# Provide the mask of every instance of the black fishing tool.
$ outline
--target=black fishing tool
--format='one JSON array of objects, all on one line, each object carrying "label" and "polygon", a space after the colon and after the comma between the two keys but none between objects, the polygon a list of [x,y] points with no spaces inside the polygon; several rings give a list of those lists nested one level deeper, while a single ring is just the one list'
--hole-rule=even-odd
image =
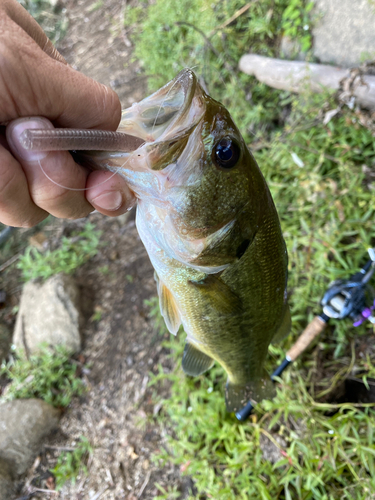
[{"label": "black fishing tool", "polygon": [[[326,327],[330,319],[343,319],[349,317],[354,321],[353,326],[358,326],[367,320],[375,325],[375,294],[369,282],[375,270],[375,249],[371,247],[368,251],[370,259],[361,270],[345,280],[337,280],[331,283],[321,302],[322,310],[321,314],[315,317],[302,333],[295,343],[288,351],[283,361],[275,370],[271,376],[272,380],[280,376],[285,369],[297,358]],[[236,416],[239,421],[244,421],[249,417],[254,407],[250,401],[245,407],[235,413]]]},{"label": "black fishing tool", "polygon": [[0,232],[0,245],[5,244],[6,241],[8,240],[15,228],[10,226],[5,226],[5,228],[1,231]]}]

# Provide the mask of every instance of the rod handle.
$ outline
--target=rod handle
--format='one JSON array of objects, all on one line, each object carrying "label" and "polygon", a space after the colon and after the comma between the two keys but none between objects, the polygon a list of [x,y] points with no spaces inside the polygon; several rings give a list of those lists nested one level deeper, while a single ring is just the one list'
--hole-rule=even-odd
[{"label": "rod handle", "polygon": [[322,319],[317,315],[309,324],[299,337],[293,346],[289,350],[285,357],[291,361],[294,361],[327,326],[327,322]]}]

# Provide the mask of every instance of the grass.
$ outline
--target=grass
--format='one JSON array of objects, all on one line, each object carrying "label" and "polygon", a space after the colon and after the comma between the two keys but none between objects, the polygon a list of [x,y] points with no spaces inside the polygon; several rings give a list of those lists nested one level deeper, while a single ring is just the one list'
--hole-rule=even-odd
[{"label": "grass", "polygon": [[25,398],[39,398],[52,405],[59,408],[63,408],[69,405],[73,397],[83,394],[86,388],[82,379],[77,375],[80,365],[71,358],[71,354],[62,346],[57,346],[53,349],[46,346],[41,346],[40,353],[29,356],[29,359],[23,356],[16,358],[11,357],[7,363],[3,362],[0,368],[0,376],[7,378],[11,382],[7,385],[5,394],[0,399],[0,403],[14,399]]},{"label": "grass", "polygon": [[[173,373],[165,373],[160,366],[158,374],[153,376],[151,385],[168,383],[171,387],[171,397],[163,403],[163,411],[158,420],[167,438],[167,447],[152,458],[159,467],[173,462],[194,479],[197,494],[188,499],[214,498],[219,500],[258,499],[335,500],[339,498],[350,500],[369,500],[375,496],[375,451],[373,431],[375,404],[330,403],[310,394],[317,367],[315,363],[299,361],[283,374],[283,379],[277,386],[277,396],[271,401],[263,401],[255,410],[249,421],[243,424],[237,422],[233,415],[226,413],[223,390],[225,377],[222,369],[217,365],[204,376],[196,378],[185,377],[180,367],[185,336],[180,334],[179,339],[164,343],[178,364]],[[269,371],[283,359],[284,351],[278,346],[271,346],[271,359],[267,362]],[[173,486],[154,499],[160,500],[174,498]],[[265,450],[271,446],[277,458],[273,464]],[[322,342],[315,351],[333,351]],[[157,316],[156,300],[151,302],[153,317]],[[332,389],[332,379],[323,382]],[[370,361],[370,373],[374,374],[374,368]]]},{"label": "grass", "polygon": [[59,456],[55,467],[50,471],[55,475],[56,489],[59,490],[64,485],[66,481],[71,481],[74,485],[79,475],[83,474],[87,475],[88,471],[85,464],[92,453],[93,449],[88,439],[82,436],[79,441],[74,450],[62,452]]},{"label": "grass", "polygon": [[[154,90],[186,66],[193,67],[212,96],[226,105],[253,151],[272,193],[279,215],[289,254],[289,295],[293,324],[291,335],[279,346],[271,346],[267,367],[269,372],[278,365],[298,335],[319,310],[319,303],[331,280],[349,277],[367,260],[366,249],[375,245],[374,222],[375,214],[375,139],[370,129],[363,125],[363,111],[342,106],[331,93],[312,95],[307,92],[299,96],[271,89],[236,70],[239,57],[246,52],[278,57],[281,34],[285,34],[299,42],[310,58],[311,3],[299,1],[252,2],[248,10],[229,24],[225,24],[244,4],[233,0],[222,1],[182,0],[175,9],[165,0],[156,0],[145,10],[144,5],[126,10],[125,24],[136,44],[136,54],[150,76],[150,90]],[[171,385],[171,398],[163,402],[164,411],[158,419],[161,426],[166,428],[167,448],[154,457],[158,465],[175,464],[194,479],[197,490],[189,499],[213,498],[217,500],[241,499],[324,500],[368,500],[375,497],[374,461],[375,447],[373,432],[374,410],[372,405],[338,402],[340,385],[349,373],[365,380],[374,376],[375,353],[372,347],[374,329],[369,323],[354,329],[347,321],[333,321],[317,343],[283,375],[274,400],[261,402],[248,422],[239,425],[234,416],[225,412],[223,389],[225,377],[222,369],[217,365],[205,376],[192,379],[183,375],[180,366],[185,334],[167,343],[177,364],[174,373],[164,373],[161,366],[151,383]],[[149,304],[158,329],[163,329],[156,299]],[[166,490],[160,489],[159,499],[178,498],[178,492],[171,487]],[[265,453],[266,445],[273,446],[278,460],[273,464]],[[338,107],[341,111],[325,125],[324,118],[327,112]]]},{"label": "grass", "polygon": [[55,43],[62,39],[67,29],[68,24],[68,20],[66,16],[66,9],[62,7],[58,1],[54,0],[20,0],[21,5],[28,11],[41,26],[48,37],[53,43]]},{"label": "grass", "polygon": [[49,250],[43,253],[39,251],[34,247],[30,246],[26,249],[24,254],[20,257],[16,267],[21,270],[24,281],[40,278],[44,280],[51,276],[62,272],[68,275],[96,254],[100,241],[101,232],[96,230],[94,225],[88,222],[82,231],[71,236],[73,237],[63,237],[59,248],[55,250]]},{"label": "grass", "polygon": [[295,19],[307,17],[310,3],[303,0],[266,0],[250,2],[249,9],[224,28],[220,27],[244,6],[244,2],[237,0],[216,1],[206,0],[184,0],[173,3],[166,0],[152,1],[146,10],[144,2],[135,7],[128,6],[125,12],[125,24],[135,44],[135,57],[142,62],[144,70],[149,76],[149,88],[151,92],[163,85],[185,67],[194,68],[210,94],[230,109],[235,121],[241,124],[241,129],[246,139],[267,133],[277,126],[285,92],[272,90],[252,77],[248,77],[237,70],[237,65],[240,57],[249,50],[267,56],[277,56],[282,33],[286,32],[293,40],[303,32],[303,50],[308,50],[311,43],[311,22],[307,30],[303,29],[307,22],[295,29],[288,24],[296,25]]}]

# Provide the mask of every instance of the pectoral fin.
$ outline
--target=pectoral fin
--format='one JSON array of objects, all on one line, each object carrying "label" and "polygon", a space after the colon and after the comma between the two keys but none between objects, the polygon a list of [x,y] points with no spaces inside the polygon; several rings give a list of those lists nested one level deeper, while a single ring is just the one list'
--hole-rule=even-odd
[{"label": "pectoral fin", "polygon": [[268,399],[273,397],[275,393],[275,388],[267,372],[264,370],[262,376],[256,379],[250,381],[244,384],[237,384],[232,382],[228,379],[226,386],[225,393],[226,408],[228,412],[236,412],[243,408],[250,401],[255,404],[264,399]]},{"label": "pectoral fin", "polygon": [[155,279],[157,282],[159,298],[160,307],[161,313],[168,329],[173,335],[176,335],[181,323],[180,313],[176,302],[171,292],[157,276],[155,272]]},{"label": "pectoral fin", "polygon": [[202,294],[204,294],[209,298],[212,303],[214,308],[220,313],[227,314],[232,314],[236,312],[241,312],[241,299],[232,291],[228,285],[223,282],[220,278],[214,275],[208,275],[203,280],[197,281],[188,281],[189,285],[198,288]]},{"label": "pectoral fin", "polygon": [[182,367],[185,373],[192,376],[196,376],[200,375],[212,367],[215,361],[210,357],[196,348],[195,346],[188,342],[187,341],[184,351],[182,361]]}]

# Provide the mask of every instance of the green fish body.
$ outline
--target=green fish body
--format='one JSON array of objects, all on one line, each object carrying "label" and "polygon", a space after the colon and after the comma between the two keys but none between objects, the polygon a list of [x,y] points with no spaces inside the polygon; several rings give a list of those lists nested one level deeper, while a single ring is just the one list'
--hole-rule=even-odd
[{"label": "green fish body", "polygon": [[205,372],[216,360],[227,372],[226,404],[229,411],[237,411],[250,400],[255,402],[272,395],[272,382],[263,367],[270,342],[289,333],[290,318],[286,295],[287,275],[287,254],[276,210],[266,182],[227,110],[204,92],[192,71],[184,70],[173,80],[153,95],[124,111],[119,130],[145,139],[145,144],[133,153],[96,153],[92,160],[100,167],[121,173],[138,198],[136,226],[154,267],[162,315],[170,332],[176,335],[181,323],[187,335],[182,367],[187,374],[195,376]]}]

